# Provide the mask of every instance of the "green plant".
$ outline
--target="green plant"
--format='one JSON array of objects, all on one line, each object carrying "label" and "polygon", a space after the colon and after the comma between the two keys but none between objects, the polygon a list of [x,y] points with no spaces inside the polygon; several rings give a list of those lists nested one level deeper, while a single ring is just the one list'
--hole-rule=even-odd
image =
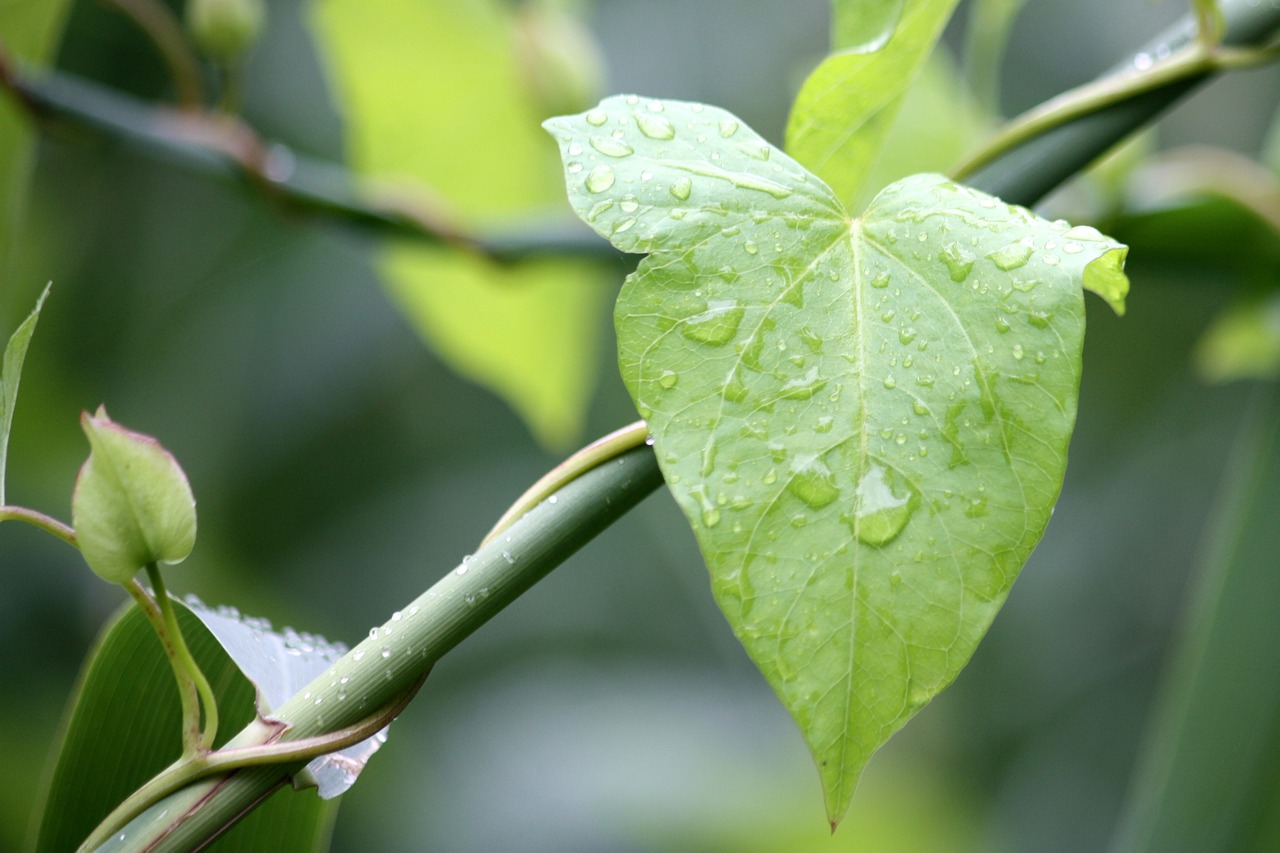
[{"label": "green plant", "polygon": [[[315,759],[373,736],[412,699],[434,662],[597,533],[666,479],[699,540],[719,603],[735,632],[802,729],[819,768],[834,829],[872,752],[954,678],[973,652],[1047,523],[1062,483],[1080,379],[1085,288],[1123,312],[1125,247],[1092,227],[1051,222],[1015,206],[1034,202],[1212,72],[1267,59],[1280,12],[1259,4],[1196,4],[1196,27],[1168,37],[1129,70],[1062,96],[1009,125],[957,170],[976,190],[930,175],[878,181],[895,113],[953,12],[955,2],[836,3],[835,50],[800,89],[783,153],[726,111],[694,103],[626,95],[545,124],[560,146],[572,206],[580,217],[624,252],[647,254],[619,296],[617,323],[623,378],[644,422],[600,440],[543,479],[503,518],[475,554],[303,687],[267,699],[269,677],[237,657],[259,704],[231,741],[216,740],[226,693],[245,686],[217,649],[236,657],[204,608],[172,606],[155,563],[185,556],[195,529],[188,495],[151,504],[153,496],[182,490],[114,472],[102,486],[103,442],[123,437],[156,470],[170,470],[156,448],[100,418],[84,418],[95,453],[76,491],[74,531],[30,509],[5,506],[1,517],[30,521],[79,546],[98,574],[125,585],[159,626],[183,695],[183,754],[89,836],[88,849],[191,849],[202,844]],[[289,205],[427,239],[434,247],[392,243],[381,262],[398,296],[446,354],[507,396],[546,440],[564,439],[577,417],[563,390],[581,377],[561,362],[513,365],[474,355],[484,344],[458,330],[478,321],[492,334],[521,334],[542,318],[587,312],[593,297],[564,289],[599,272],[581,260],[527,260],[538,252],[599,257],[600,243],[545,234],[485,232],[478,221],[547,194],[535,170],[536,129],[524,121],[480,134],[497,152],[484,163],[513,172],[479,191],[473,175],[450,176],[448,158],[426,145],[411,158],[428,160],[447,196],[454,181],[477,191],[454,199],[462,212],[387,201],[386,193],[336,189],[259,139],[238,119],[196,111],[177,125],[139,121],[134,104],[101,109],[99,93],[10,70],[4,77],[23,103],[161,147],[201,169],[239,173]],[[371,118],[353,162],[377,170],[395,151],[385,124],[405,115],[397,96],[364,80],[357,29],[368,26],[395,51],[389,20],[335,3],[320,4],[315,19],[351,104]],[[65,824],[59,792],[77,784],[73,737],[93,716],[74,718],[39,845]],[[34,314],[6,350],[0,448],[5,444]],[[130,659],[109,643],[138,629],[125,616],[95,657],[105,681]],[[295,835],[303,846],[321,838],[332,813],[312,809]],[[1158,822],[1135,811],[1133,835],[1159,850]],[[424,271],[467,297],[413,291]],[[224,107],[237,101],[234,62],[220,69]],[[514,306],[493,299],[494,280],[530,299]],[[1266,831],[1240,817],[1221,837]],[[182,636],[194,633],[211,660],[187,652]],[[1170,807],[1153,782],[1147,814]],[[132,579],[145,567],[155,598]],[[218,699],[210,673],[227,672]]]}]

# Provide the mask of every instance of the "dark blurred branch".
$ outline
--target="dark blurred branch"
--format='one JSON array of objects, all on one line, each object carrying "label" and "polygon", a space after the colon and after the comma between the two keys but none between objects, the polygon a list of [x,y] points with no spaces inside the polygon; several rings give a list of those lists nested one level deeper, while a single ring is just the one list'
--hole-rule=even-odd
[{"label": "dark blurred branch", "polygon": [[239,182],[287,210],[320,216],[389,236],[408,238],[470,251],[497,261],[515,261],[536,255],[551,254],[617,259],[620,254],[575,219],[479,234],[465,228],[440,200],[432,199],[425,190],[370,182],[335,164],[301,157],[284,145],[264,140],[245,122],[229,115],[156,106],[85,80],[58,73],[27,77],[12,63],[0,45],[0,84],[36,121],[67,123],[120,140],[191,171],[224,181]]}]

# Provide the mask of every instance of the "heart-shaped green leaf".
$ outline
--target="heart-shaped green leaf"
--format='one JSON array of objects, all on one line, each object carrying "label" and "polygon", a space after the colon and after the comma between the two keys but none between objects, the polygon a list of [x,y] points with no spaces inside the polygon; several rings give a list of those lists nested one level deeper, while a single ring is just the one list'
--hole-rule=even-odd
[{"label": "heart-shaped green leaf", "polygon": [[851,218],[828,187],[721,109],[633,97],[613,97],[586,113],[546,122],[562,148],[572,206],[588,223],[625,251],[648,253],[619,295],[617,321],[622,375],[650,429],[667,482],[692,524],[710,569],[715,596],[738,636],[800,726],[819,765],[832,824],[843,815],[861,770],[873,751],[950,681],[970,657],[1047,522],[1061,485],[1076,406],[1084,320],[1081,284],[1095,283],[1120,305],[1124,248],[1090,228],[1071,229],[930,174],[906,179],[884,190],[861,217]]}]

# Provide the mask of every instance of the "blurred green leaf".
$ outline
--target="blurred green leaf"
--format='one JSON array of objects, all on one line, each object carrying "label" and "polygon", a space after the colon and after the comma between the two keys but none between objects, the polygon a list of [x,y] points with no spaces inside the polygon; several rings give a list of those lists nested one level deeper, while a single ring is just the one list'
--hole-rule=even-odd
[{"label": "blurred green leaf", "polygon": [[1026,0],[976,0],[970,6],[966,27],[966,39],[963,56],[972,93],[983,109],[993,114],[1000,113],[1000,71],[1012,27]]},{"label": "blurred green leaf", "polygon": [[1280,297],[1273,295],[1264,299],[1251,299],[1231,305],[1213,321],[1196,346],[1193,356],[1198,373],[1208,381],[1219,382],[1243,379],[1274,379],[1280,371]]},{"label": "blurred green leaf", "polygon": [[[30,119],[12,97],[0,97],[0,287],[12,287],[8,279],[13,269],[10,253],[18,232],[32,160],[34,136]],[[0,5],[0,32],[6,52],[10,58],[34,65],[41,65],[51,55],[70,5],[69,0],[8,0]]]},{"label": "blurred green leaf", "polygon": [[[472,227],[541,214],[560,198],[552,150],[538,131],[538,116],[512,50],[511,10],[495,0],[461,3],[450,0],[416,0],[371,4],[349,0],[319,0],[310,16],[347,128],[350,162],[364,175],[416,182],[447,203]],[[520,413],[543,443],[562,446],[577,437],[594,380],[599,314],[606,298],[598,268],[586,262],[552,259],[502,266],[458,252],[402,242],[389,245],[380,254],[379,268],[402,310],[439,354],[459,372],[495,390]]]},{"label": "blurred green leaf", "polygon": [[1225,476],[1211,543],[1181,641],[1168,669],[1149,738],[1132,781],[1131,794],[1113,850],[1135,851],[1193,850],[1202,853],[1275,850],[1280,843],[1280,740],[1280,678],[1280,622],[1274,614],[1280,597],[1280,572],[1276,572],[1276,554],[1280,552],[1280,527],[1274,522],[1280,511],[1280,397],[1272,383],[1261,390],[1244,424],[1232,465]]},{"label": "blurred green leaf", "polygon": [[897,28],[881,48],[868,53],[855,50],[838,51],[826,59],[806,80],[793,105],[786,133],[786,148],[789,154],[826,182],[845,205],[858,201],[866,188],[866,180],[897,113],[903,95],[913,83],[949,19],[957,0],[906,0]]},{"label": "blurred green leaf", "polygon": [[832,0],[832,49],[837,51],[844,50],[866,53],[880,49],[892,36],[902,15],[905,0]]},{"label": "blurred green leaf", "polygon": [[[129,606],[109,622],[90,654],[69,705],[53,772],[49,778],[31,849],[36,853],[64,853],[75,848],[114,807],[147,780],[179,757],[181,717],[172,671],[154,631],[139,610]],[[327,849],[337,801],[324,801],[310,792],[283,789],[220,838],[210,849],[217,851],[273,851],[305,853]],[[224,733],[236,732],[254,716],[254,690],[216,640],[186,607],[175,601],[179,621],[192,652],[217,693]]]},{"label": "blurred green leaf", "polygon": [[1078,389],[1084,318],[1081,289],[1091,276],[1120,311],[1125,248],[1091,229],[1053,223],[932,174],[908,178],[885,189],[860,218],[851,218],[830,188],[724,111],[698,104],[614,97],[587,113],[546,122],[562,148],[571,203],[581,217],[624,252],[649,253],[621,292],[616,315],[623,378],[649,427],[668,483],[699,538],[718,602],[744,645],[800,726],[819,766],[832,825],[844,814],[863,766],[878,747],[957,675],[987,628],[1046,524],[1061,486]]},{"label": "blurred green leaf", "polygon": [[11,336],[5,348],[0,366],[0,507],[6,503],[5,479],[8,445],[25,356],[36,327],[44,302],[48,295],[50,286],[46,285],[33,311],[19,326]]},{"label": "blurred green leaf", "polygon": [[916,82],[906,93],[873,165],[868,170],[863,184],[867,201],[879,189],[901,178],[924,172],[945,173],[979,141],[985,129],[985,118],[964,85],[948,52],[940,45],[925,64]]}]

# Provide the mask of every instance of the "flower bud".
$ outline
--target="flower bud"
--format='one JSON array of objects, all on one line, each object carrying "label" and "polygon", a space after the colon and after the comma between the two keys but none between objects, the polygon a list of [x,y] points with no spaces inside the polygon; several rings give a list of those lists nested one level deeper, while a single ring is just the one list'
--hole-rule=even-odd
[{"label": "flower bud", "polygon": [[91,446],[91,454],[80,471],[72,500],[72,519],[81,553],[92,570],[109,583],[127,583],[138,570],[151,563],[176,563],[185,559],[193,548],[196,534],[195,503],[187,478],[173,456],[154,439],[128,430],[111,421],[101,407],[93,417],[83,412],[80,422]]},{"label": "flower bud", "polygon": [[188,29],[200,50],[211,58],[225,62],[236,59],[248,50],[261,34],[265,18],[265,7],[262,0],[188,0],[186,17]]}]

